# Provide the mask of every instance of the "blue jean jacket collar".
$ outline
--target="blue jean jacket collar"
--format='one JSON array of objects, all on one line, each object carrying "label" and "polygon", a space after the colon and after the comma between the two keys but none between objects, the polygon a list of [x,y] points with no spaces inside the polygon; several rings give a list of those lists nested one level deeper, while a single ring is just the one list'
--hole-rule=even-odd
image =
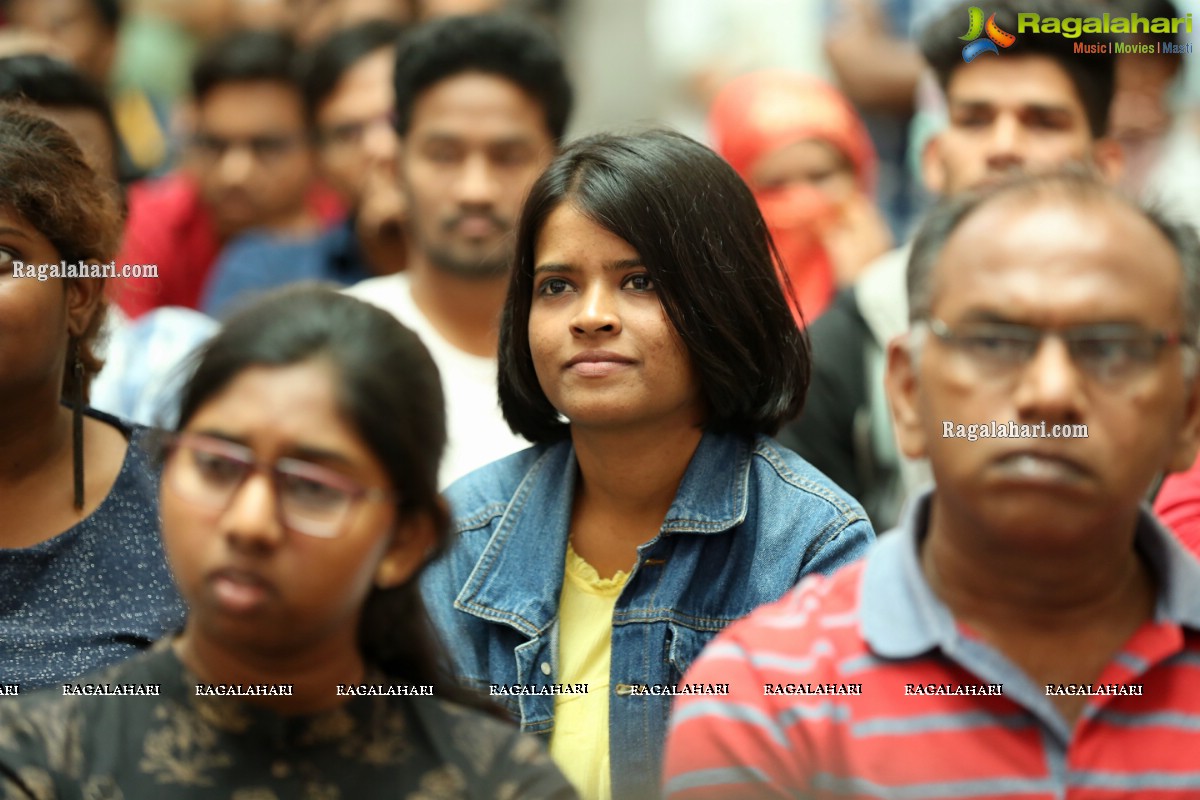
[{"label": "blue jean jacket collar", "polygon": [[[542,636],[556,619],[577,470],[575,451],[569,440],[548,447],[524,477],[454,605],[477,617],[509,625],[531,638]],[[719,533],[737,526],[746,520],[752,443],[740,436],[705,433],[692,457],[659,535]]]}]

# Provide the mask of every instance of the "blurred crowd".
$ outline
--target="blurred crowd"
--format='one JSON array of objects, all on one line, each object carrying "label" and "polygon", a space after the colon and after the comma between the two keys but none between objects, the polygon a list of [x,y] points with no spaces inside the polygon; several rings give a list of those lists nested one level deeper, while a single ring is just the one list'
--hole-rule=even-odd
[{"label": "blurred crowd", "polygon": [[[337,797],[973,797],[1200,797],[1200,562],[1200,83],[1187,0],[740,0],[5,0],[0,42],[0,697],[0,775],[0,797]],[[1188,21],[1065,35],[1028,29],[1027,16]],[[965,441],[954,429],[1007,424],[1084,431],[1081,438]],[[142,703],[109,701],[137,686],[158,688]]]}]

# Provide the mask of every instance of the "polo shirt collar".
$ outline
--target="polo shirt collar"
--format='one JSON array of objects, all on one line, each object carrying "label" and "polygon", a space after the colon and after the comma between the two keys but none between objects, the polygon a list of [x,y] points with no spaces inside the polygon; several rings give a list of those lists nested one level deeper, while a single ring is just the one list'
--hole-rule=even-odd
[{"label": "polo shirt collar", "polygon": [[1200,563],[1175,536],[1144,507],[1139,512],[1138,530],[1136,537],[1137,544],[1151,565],[1159,584],[1159,591],[1155,616],[1157,622],[1174,622],[1194,630],[1200,630]]},{"label": "polo shirt collar", "polygon": [[948,608],[936,597],[924,576],[918,560],[918,544],[927,528],[931,490],[909,504],[897,528],[881,536],[868,555],[862,580],[861,617],[864,638],[875,653],[886,658],[912,658],[927,652],[942,643],[948,643],[955,634],[955,622]]},{"label": "polo shirt collar", "polygon": [[[949,608],[934,594],[921,569],[918,554],[919,543],[926,533],[933,489],[917,497],[909,506],[898,527],[880,538],[868,556],[862,583],[861,620],[864,638],[875,653],[884,658],[911,658],[952,642],[958,630]],[[1135,544],[1146,557],[1158,581],[1156,622],[1171,622],[1200,631],[1200,564],[1144,506],[1138,516]]]}]

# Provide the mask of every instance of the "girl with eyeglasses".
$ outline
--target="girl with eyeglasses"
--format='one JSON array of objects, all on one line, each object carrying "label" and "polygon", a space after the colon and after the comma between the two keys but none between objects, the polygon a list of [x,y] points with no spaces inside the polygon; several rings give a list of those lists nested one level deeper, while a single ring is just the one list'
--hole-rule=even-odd
[{"label": "girl with eyeglasses", "polygon": [[104,277],[59,277],[66,262],[76,274],[112,259],[122,230],[113,187],[94,173],[68,132],[36,114],[35,107],[0,105],[0,685],[34,690],[128,658],[183,622],[184,608],[170,576],[159,537],[156,473],[138,445],[146,430],[88,408],[89,388],[101,365],[98,344],[107,309]]},{"label": "girl with eyeglasses", "polygon": [[330,798],[554,798],[575,796],[537,742],[491,714],[439,673],[440,659],[413,579],[445,542],[448,516],[435,488],[445,437],[443,398],[435,365],[417,338],[385,312],[329,290],[303,287],[277,294],[236,316],[200,354],[197,369],[183,393],[178,431],[166,444],[161,503],[165,549],[190,613],[180,635],[115,668],[79,679],[59,693],[40,693],[0,706],[0,789],[15,797]]},{"label": "girl with eyeglasses", "polygon": [[447,490],[457,534],[453,549],[428,572],[421,588],[436,623],[451,643],[460,680],[496,695],[526,730],[546,736],[553,756],[585,798],[658,798],[659,774],[671,692],[704,645],[728,624],[784,594],[806,574],[830,572],[862,554],[875,536],[859,505],[800,457],[777,444],[769,435],[801,409],[808,380],[808,351],[776,272],[773,245],[753,196],[731,167],[712,151],[680,134],[654,131],[633,135],[587,137],[564,150],[533,185],[518,226],[515,264],[500,331],[498,398],[509,425],[536,445],[466,476]]}]

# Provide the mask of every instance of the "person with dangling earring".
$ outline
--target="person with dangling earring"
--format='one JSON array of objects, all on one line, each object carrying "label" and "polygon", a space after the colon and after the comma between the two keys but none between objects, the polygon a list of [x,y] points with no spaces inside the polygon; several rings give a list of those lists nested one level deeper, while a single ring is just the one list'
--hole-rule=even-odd
[{"label": "person with dangling earring", "polygon": [[95,346],[105,316],[104,277],[90,277],[101,270],[66,266],[107,264],[117,247],[122,221],[111,193],[90,167],[68,133],[24,106],[0,106],[0,352],[0,685],[19,685],[21,691],[66,681],[92,669],[126,659],[183,623],[184,606],[171,580],[159,537],[156,474],[139,442],[146,430],[87,408],[89,383],[101,366]]},{"label": "person with dangling earring", "polygon": [[520,732],[501,710],[454,681],[444,668],[450,660],[431,629],[416,577],[452,540],[448,509],[436,488],[447,433],[444,395],[435,362],[418,337],[386,311],[317,284],[285,288],[238,312],[200,352],[180,397],[178,425],[153,448],[164,465],[160,498],[163,541],[173,573],[190,611],[182,631],[128,660],[76,680],[84,690],[50,688],[0,703],[0,797],[44,800],[87,796],[221,800],[233,798],[354,798],[358,800],[575,800],[578,796],[535,737]]}]

